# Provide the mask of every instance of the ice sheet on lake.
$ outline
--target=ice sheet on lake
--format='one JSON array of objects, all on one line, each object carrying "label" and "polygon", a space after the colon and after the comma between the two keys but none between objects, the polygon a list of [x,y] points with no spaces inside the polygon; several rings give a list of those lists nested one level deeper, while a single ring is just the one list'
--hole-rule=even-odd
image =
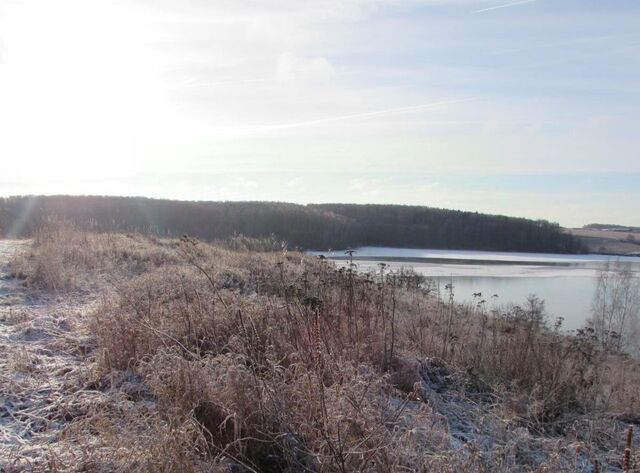
[{"label": "ice sheet on lake", "polygon": [[[395,271],[401,268],[410,268],[425,276],[447,282],[452,278],[455,288],[456,300],[460,302],[477,302],[473,295],[479,293],[488,298],[490,308],[505,304],[521,304],[529,294],[535,294],[545,300],[549,320],[561,316],[565,318],[564,328],[570,330],[581,327],[589,316],[598,268],[603,268],[608,261],[622,261],[630,263],[633,271],[640,273],[640,257],[612,257],[604,255],[570,255],[453,250],[407,249],[376,247],[358,247],[354,256],[358,271],[369,272],[378,272],[383,261],[388,271]],[[337,266],[349,265],[344,251],[312,252],[334,259]]]},{"label": "ice sheet on lake", "polygon": [[[359,258],[413,258],[492,261],[502,262],[545,263],[555,264],[564,263],[570,264],[603,263],[610,261],[621,261],[640,264],[640,257],[626,256],[617,256],[586,254],[582,255],[562,254],[538,253],[506,252],[479,251],[463,250],[429,249],[414,249],[383,247],[360,247],[355,250],[355,256]],[[336,250],[326,252],[316,251],[310,253],[318,255],[322,254],[331,258],[345,258],[345,250]]]},{"label": "ice sheet on lake", "polygon": [[[543,277],[596,277],[596,268],[565,266],[523,265],[459,264],[447,264],[404,262],[383,261],[389,270],[395,271],[401,268],[411,268],[418,273],[428,277],[516,277],[520,278]],[[365,272],[378,271],[380,261],[372,260],[356,260],[357,270]],[[335,262],[340,266],[345,266],[349,263],[345,260],[340,260]]]}]

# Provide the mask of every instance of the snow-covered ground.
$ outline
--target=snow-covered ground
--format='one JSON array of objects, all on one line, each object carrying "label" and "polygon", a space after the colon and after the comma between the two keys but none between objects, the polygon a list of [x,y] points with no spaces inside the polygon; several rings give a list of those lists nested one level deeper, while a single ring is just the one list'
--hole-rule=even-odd
[{"label": "snow-covered ground", "polygon": [[28,471],[51,460],[58,450],[64,450],[64,441],[61,436],[64,426],[83,413],[84,406],[91,404],[103,394],[83,387],[83,365],[87,348],[87,338],[82,331],[82,316],[92,305],[91,300],[80,300],[74,297],[36,296],[22,286],[20,281],[9,277],[9,259],[27,243],[19,241],[0,240],[0,471]]}]

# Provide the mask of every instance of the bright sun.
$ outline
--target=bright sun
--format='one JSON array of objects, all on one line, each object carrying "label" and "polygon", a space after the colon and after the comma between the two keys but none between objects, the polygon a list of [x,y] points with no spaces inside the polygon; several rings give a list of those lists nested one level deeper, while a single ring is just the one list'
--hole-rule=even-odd
[{"label": "bright sun", "polygon": [[19,3],[0,4],[0,26],[3,32],[3,42],[0,46],[0,156],[4,172],[16,180],[44,181],[57,184],[63,192],[86,191],[73,188],[82,180],[93,176],[108,177],[125,168],[135,171],[139,137],[164,127],[160,121],[167,116],[160,71],[160,57],[151,46],[152,28],[139,11],[129,8],[125,11],[116,4],[68,0],[57,2],[42,0]]}]

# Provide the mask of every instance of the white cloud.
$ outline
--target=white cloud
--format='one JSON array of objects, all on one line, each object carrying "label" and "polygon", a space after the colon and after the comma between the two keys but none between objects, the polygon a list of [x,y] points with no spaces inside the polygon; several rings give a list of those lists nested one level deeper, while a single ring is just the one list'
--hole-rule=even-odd
[{"label": "white cloud", "polygon": [[324,57],[319,56],[307,59],[302,59],[289,52],[285,52],[278,56],[276,70],[276,79],[278,83],[287,87],[296,86],[303,86],[324,84],[333,80],[336,76],[336,71],[333,65]]}]

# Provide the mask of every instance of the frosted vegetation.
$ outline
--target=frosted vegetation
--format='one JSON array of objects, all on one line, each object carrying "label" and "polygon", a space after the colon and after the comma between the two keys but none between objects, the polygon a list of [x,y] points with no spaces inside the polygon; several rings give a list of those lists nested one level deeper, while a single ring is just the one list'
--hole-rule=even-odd
[{"label": "frosted vegetation", "polygon": [[0,385],[0,467],[3,471],[192,472],[557,472],[634,471],[638,462],[638,434],[631,427],[640,423],[640,363],[628,352],[634,337],[614,335],[631,327],[632,297],[619,304],[620,294],[634,294],[631,282],[618,272],[602,274],[602,298],[594,304],[594,325],[571,335],[547,317],[543,300],[532,296],[517,306],[493,312],[479,296],[474,304],[456,304],[452,288],[442,285],[440,295],[431,281],[412,270],[394,271],[382,264],[369,273],[337,267],[326,259],[284,250],[275,242],[239,237],[212,246],[190,238],[156,239],[133,234],[92,234],[54,225],[38,232],[30,243],[3,243],[0,318],[2,381]]},{"label": "frosted vegetation", "polygon": [[[632,281],[637,281],[640,273],[640,258],[589,254],[575,255],[535,253],[513,253],[457,250],[409,249],[378,247],[362,247],[354,250],[353,259],[356,269],[363,272],[376,271],[380,262],[384,262],[389,270],[396,271],[409,268],[426,277],[434,279],[441,287],[453,282],[455,299],[459,303],[475,303],[474,294],[483,294],[489,308],[493,309],[510,304],[520,304],[529,294],[536,294],[545,299],[547,312],[550,318],[562,317],[564,321],[563,327],[567,330],[575,330],[584,326],[590,316],[592,299],[598,294],[600,274],[626,272]],[[340,266],[348,267],[350,258],[343,249],[326,252],[311,252],[315,255],[323,255],[333,260]]]}]

